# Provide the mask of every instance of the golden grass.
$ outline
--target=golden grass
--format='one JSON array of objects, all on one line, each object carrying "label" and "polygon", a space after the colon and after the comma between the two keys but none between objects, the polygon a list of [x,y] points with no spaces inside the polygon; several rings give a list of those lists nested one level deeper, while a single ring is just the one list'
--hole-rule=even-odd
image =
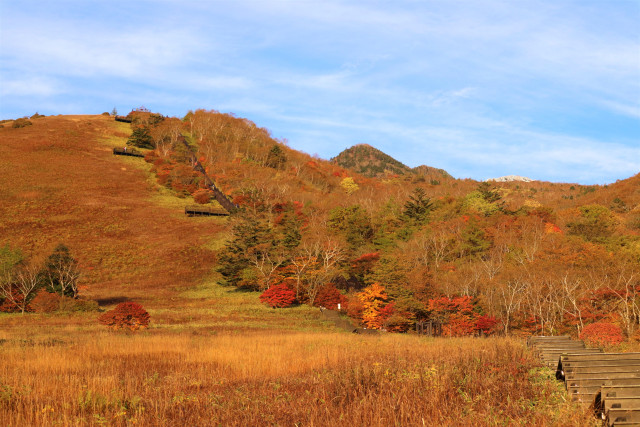
[{"label": "golden grass", "polygon": [[88,336],[50,338],[40,341],[6,337],[0,350],[0,425],[337,425],[589,425],[591,418],[586,410],[563,401],[564,390],[544,378],[520,342],[507,339],[428,339],[404,335],[357,336],[337,333],[286,333],[280,332],[204,335],[155,335],[152,330],[139,335],[101,331]]}]

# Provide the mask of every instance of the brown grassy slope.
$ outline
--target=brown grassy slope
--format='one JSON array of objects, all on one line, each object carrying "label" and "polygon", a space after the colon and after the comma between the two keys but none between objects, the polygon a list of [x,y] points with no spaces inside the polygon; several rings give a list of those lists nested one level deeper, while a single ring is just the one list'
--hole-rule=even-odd
[{"label": "brown grassy slope", "polygon": [[32,257],[42,259],[59,243],[65,243],[84,268],[81,295],[100,300],[121,297],[128,297],[156,307],[170,304],[176,288],[195,284],[213,265],[213,252],[201,248],[202,243],[221,230],[220,221],[186,218],[178,207],[164,207],[153,201],[158,192],[147,176],[143,159],[112,156],[111,147],[123,145],[130,130],[128,125],[123,125],[106,116],[59,116],[33,120],[33,126],[17,129],[7,127],[0,129],[0,242],[19,248]]}]

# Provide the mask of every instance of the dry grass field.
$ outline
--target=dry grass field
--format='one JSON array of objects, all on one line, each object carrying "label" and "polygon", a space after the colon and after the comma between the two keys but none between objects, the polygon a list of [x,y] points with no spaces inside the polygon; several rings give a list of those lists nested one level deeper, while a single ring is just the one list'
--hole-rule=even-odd
[{"label": "dry grass field", "polygon": [[184,218],[182,207],[189,202],[166,194],[149,178],[147,166],[141,159],[113,157],[110,148],[123,145],[130,128],[103,116],[67,116],[36,119],[30,128],[0,130],[0,245],[11,244],[36,260],[44,258],[58,242],[67,244],[85,272],[80,297],[98,301],[104,310],[125,299],[139,301],[151,314],[151,328],[135,333],[109,331],[97,323],[97,312],[45,314],[0,314],[0,426],[176,426],[243,425],[321,426],[552,425],[582,426],[594,424],[588,410],[565,400],[566,394],[532,358],[521,341],[503,338],[427,339],[411,335],[359,336],[340,332],[320,318],[318,310],[305,306],[275,311],[260,304],[256,295],[219,287],[210,273],[215,261],[214,250],[224,237],[224,219]]},{"label": "dry grass field", "polygon": [[90,334],[70,334],[64,338],[8,339],[3,343],[0,367],[0,424],[12,426],[31,425],[291,425],[371,425],[376,426],[433,425],[590,425],[592,416],[584,409],[564,401],[565,392],[552,382],[523,349],[521,343],[503,339],[423,339],[413,336],[356,336],[336,333],[266,332],[223,333],[210,335],[157,333],[152,329],[142,334],[120,334],[103,331]]}]

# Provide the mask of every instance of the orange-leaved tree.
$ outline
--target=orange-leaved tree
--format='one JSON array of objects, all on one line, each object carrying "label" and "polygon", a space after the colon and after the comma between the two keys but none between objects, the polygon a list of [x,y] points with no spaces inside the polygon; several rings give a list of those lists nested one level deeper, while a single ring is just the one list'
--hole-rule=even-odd
[{"label": "orange-leaved tree", "polygon": [[450,298],[442,295],[442,297],[429,300],[428,305],[432,318],[443,322],[443,333],[450,336],[458,336],[473,335],[476,330],[476,324],[477,314],[473,310],[472,300],[470,296],[461,296]]},{"label": "orange-leaved tree", "polygon": [[384,287],[377,283],[375,283],[365,288],[358,294],[358,298],[362,301],[363,307],[362,316],[362,320],[366,327],[373,329],[380,329],[384,323],[386,312],[381,313],[381,312],[388,302],[389,298]]}]

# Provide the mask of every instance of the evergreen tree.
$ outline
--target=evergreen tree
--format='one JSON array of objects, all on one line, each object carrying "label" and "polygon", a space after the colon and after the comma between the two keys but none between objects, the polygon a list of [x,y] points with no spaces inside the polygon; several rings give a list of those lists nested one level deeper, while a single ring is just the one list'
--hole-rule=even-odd
[{"label": "evergreen tree", "polygon": [[271,230],[256,218],[251,216],[247,216],[240,219],[238,223],[233,227],[233,237],[229,241],[221,252],[218,259],[219,263],[217,270],[224,277],[223,284],[233,286],[242,286],[243,277],[247,275],[248,271],[251,267],[249,255],[258,251],[267,249],[272,246],[273,242]]},{"label": "evergreen tree", "polygon": [[352,250],[356,250],[370,241],[374,233],[371,223],[369,214],[365,209],[358,205],[341,208],[335,208],[330,212],[328,224],[330,228],[344,235],[347,242]]},{"label": "evergreen tree", "polygon": [[287,160],[286,155],[284,151],[277,143],[271,149],[268,154],[265,164],[267,166],[276,169],[284,169]]},{"label": "evergreen tree", "polygon": [[149,129],[145,126],[136,126],[133,131],[126,144],[141,148],[153,148],[153,140],[150,134]]},{"label": "evergreen tree", "polygon": [[480,193],[485,201],[492,203],[496,202],[502,198],[496,188],[494,188],[487,182],[481,182],[477,189]]},{"label": "evergreen tree", "polygon": [[427,221],[429,214],[433,207],[433,204],[428,196],[427,197],[424,189],[417,187],[409,197],[409,199],[404,206],[404,215],[415,223],[420,224]]},{"label": "evergreen tree", "polygon": [[279,226],[280,235],[279,238],[279,243],[289,250],[295,249],[300,244],[302,237],[301,231],[302,221],[296,216],[295,211],[289,210],[284,213]]}]

